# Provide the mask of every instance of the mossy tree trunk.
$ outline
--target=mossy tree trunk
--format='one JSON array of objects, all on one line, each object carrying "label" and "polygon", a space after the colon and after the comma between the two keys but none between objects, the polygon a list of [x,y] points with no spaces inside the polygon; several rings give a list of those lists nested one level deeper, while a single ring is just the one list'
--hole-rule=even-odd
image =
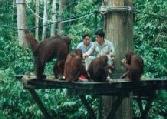
[{"label": "mossy tree trunk", "polygon": [[36,8],[35,6],[36,11],[35,22],[35,28],[36,26],[35,33],[35,37],[38,41],[39,39],[39,5],[40,3],[39,2],[41,1],[37,0],[35,2]]},{"label": "mossy tree trunk", "polygon": [[[57,0],[53,0],[52,5],[52,21],[56,21],[57,20],[57,16],[56,18],[57,14],[57,5],[56,7]],[[56,22],[55,22],[51,24],[51,35],[50,33],[51,36],[55,36],[56,28]]]},{"label": "mossy tree trunk", "polygon": [[59,33],[62,33],[63,31],[63,21],[62,23],[63,17],[63,12],[66,5],[66,0],[59,0],[59,19],[60,23],[59,21],[58,26]]},{"label": "mossy tree trunk", "polygon": [[25,40],[25,35],[23,30],[27,28],[26,25],[26,12],[25,7],[26,9],[25,4],[26,6],[25,1],[26,0],[16,0],[17,8],[17,22],[18,36],[19,44],[24,47],[28,46],[27,45],[26,41]]},{"label": "mossy tree trunk", "polygon": [[43,41],[46,37],[47,31],[47,18],[48,20],[47,16],[48,17],[47,13],[48,1],[49,0],[44,0],[44,4],[43,17],[43,26],[42,39]]}]

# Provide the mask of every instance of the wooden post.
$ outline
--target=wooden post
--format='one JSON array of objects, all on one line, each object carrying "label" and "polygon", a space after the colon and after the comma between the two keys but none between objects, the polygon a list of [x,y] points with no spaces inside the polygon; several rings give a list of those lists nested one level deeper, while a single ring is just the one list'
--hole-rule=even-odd
[{"label": "wooden post", "polygon": [[[110,7],[113,8],[113,13],[112,10],[105,15],[105,22],[106,38],[112,41],[114,45],[115,49],[116,56],[115,57],[116,69],[115,71],[117,76],[116,77],[120,76],[120,72],[122,75],[123,67],[121,63],[121,59],[125,56],[123,55],[128,51],[133,49],[133,31],[132,33],[133,27],[132,11],[130,11],[130,10],[132,7],[132,0],[126,0],[126,3],[125,0],[107,0],[107,2],[105,4]],[[128,8],[127,8],[127,12],[126,10],[126,6],[127,7],[129,7],[129,11],[128,12]],[[124,12],[123,10],[124,8],[125,10]],[[114,9],[115,7],[115,11]],[[121,10],[122,7],[122,11]],[[120,8],[120,12],[119,10]],[[119,11],[116,11],[117,10]]]},{"label": "wooden post", "polygon": [[18,34],[19,44],[22,46],[26,46],[27,45],[25,39],[25,35],[23,31],[25,29],[27,29],[26,24],[26,17],[25,4],[25,0],[16,0],[17,8],[17,22]]},{"label": "wooden post", "polygon": [[[113,74],[113,78],[119,78],[123,73],[123,67],[121,63],[121,60],[124,56],[126,52],[133,49],[133,40],[132,42],[133,36],[132,29],[133,24],[132,15],[132,0],[104,0],[103,7],[104,8],[103,11],[105,15],[105,25],[106,39],[111,40],[113,43],[115,50],[115,70]],[[130,119],[132,118],[131,109],[131,100],[129,95],[127,94],[128,95],[124,96],[121,95],[117,97],[115,96],[112,97],[106,96],[103,97],[103,114],[104,119],[110,117],[107,117],[114,114],[109,114],[109,107],[115,108],[114,106],[114,102],[117,100],[119,100],[120,104],[117,110],[115,110],[115,115],[114,119]]]},{"label": "wooden post", "polygon": [[29,89],[29,91],[31,94],[33,98],[39,107],[43,114],[45,118],[46,119],[53,119],[53,118],[49,113],[40,99],[40,98],[34,89]]}]

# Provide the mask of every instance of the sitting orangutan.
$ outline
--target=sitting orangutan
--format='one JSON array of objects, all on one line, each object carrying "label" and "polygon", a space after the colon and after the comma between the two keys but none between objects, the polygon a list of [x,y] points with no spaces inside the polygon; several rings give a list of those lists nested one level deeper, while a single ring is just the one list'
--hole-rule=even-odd
[{"label": "sitting orangutan", "polygon": [[84,66],[82,62],[82,51],[80,49],[76,49],[73,53],[68,54],[65,64],[64,72],[64,76],[67,81],[76,81],[84,79],[83,80],[87,79],[85,80],[89,79],[88,75]]},{"label": "sitting orangutan", "polygon": [[122,60],[122,62],[124,66],[126,69],[126,71],[121,78],[126,78],[132,81],[139,81],[143,72],[144,64],[143,59],[140,57],[136,55],[132,52],[128,52],[125,56],[125,59]]},{"label": "sitting orangutan", "polygon": [[97,82],[105,82],[107,78],[109,72],[107,71],[109,71],[108,58],[107,56],[100,56],[95,59],[93,60],[92,61],[89,66],[88,69],[89,74],[90,78]]},{"label": "sitting orangutan", "polygon": [[67,56],[69,52],[69,49],[70,41],[69,37],[63,36],[61,36],[57,35],[57,36],[46,39],[39,43],[37,41],[29,32],[30,31],[25,30],[25,38],[31,49],[32,49],[33,55],[35,59],[36,71],[37,75],[37,79],[44,79],[47,77],[43,74],[46,63],[47,62],[51,61],[54,57],[55,58],[57,59],[55,65],[53,69],[55,71],[53,71],[56,78],[60,75],[63,75],[65,61]]}]

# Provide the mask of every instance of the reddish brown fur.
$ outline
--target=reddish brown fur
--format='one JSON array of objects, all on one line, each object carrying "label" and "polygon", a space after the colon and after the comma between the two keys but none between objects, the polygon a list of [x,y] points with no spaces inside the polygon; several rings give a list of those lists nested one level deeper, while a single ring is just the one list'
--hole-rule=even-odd
[{"label": "reddish brown fur", "polygon": [[102,82],[106,81],[106,79],[108,75],[108,66],[107,61],[108,63],[108,57],[106,56],[101,56],[93,60],[90,64],[88,68],[89,75],[92,80],[93,78],[93,80],[98,82]]},{"label": "reddish brown fur", "polygon": [[126,71],[122,77],[123,78],[127,78],[132,81],[139,81],[141,78],[142,72],[143,74],[144,63],[142,58],[136,55],[132,52],[128,52],[125,56],[125,58],[126,62],[123,62],[124,65],[126,69]]},{"label": "reddish brown fur", "polygon": [[42,79],[46,77],[47,76],[43,75],[45,64],[46,66],[46,62],[48,62],[52,60],[54,58],[58,59],[57,60],[56,62],[53,70],[55,77],[58,77],[58,75],[63,75],[64,65],[67,55],[69,51],[70,39],[68,37],[62,36],[58,36],[52,37],[48,39],[46,39],[39,43],[37,41],[28,31],[25,31],[26,36],[26,40],[28,44],[29,44],[33,52],[33,53],[35,60],[36,67],[37,79]]},{"label": "reddish brown fur", "polygon": [[68,81],[76,81],[80,78],[78,77],[82,75],[85,76],[88,80],[88,75],[85,68],[82,63],[82,51],[78,49],[76,49],[74,53],[68,54],[65,64],[64,73],[65,79]]}]

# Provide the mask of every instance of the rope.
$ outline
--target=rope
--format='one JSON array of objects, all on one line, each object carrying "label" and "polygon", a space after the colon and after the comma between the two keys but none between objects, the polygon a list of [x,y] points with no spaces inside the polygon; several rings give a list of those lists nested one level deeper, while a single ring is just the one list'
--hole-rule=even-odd
[{"label": "rope", "polygon": [[[58,20],[54,21],[50,20],[45,20],[49,23],[61,23],[59,22],[64,23],[74,21],[80,19],[82,19],[83,18],[91,15],[95,13],[93,12],[88,12],[90,13],[86,14],[80,16],[76,18],[70,18],[66,20]],[[26,4],[27,8],[31,11],[33,15],[43,20],[44,18],[36,14],[26,2]]]},{"label": "rope", "polygon": [[16,29],[18,28],[10,25],[0,25],[2,28],[9,28]]},{"label": "rope", "polygon": [[138,14],[146,14],[154,17],[160,19],[166,20],[167,19],[167,15],[162,15],[164,14],[160,15],[162,14],[158,15],[157,14],[159,13],[155,13],[145,12],[139,10],[135,10],[135,13]]}]

